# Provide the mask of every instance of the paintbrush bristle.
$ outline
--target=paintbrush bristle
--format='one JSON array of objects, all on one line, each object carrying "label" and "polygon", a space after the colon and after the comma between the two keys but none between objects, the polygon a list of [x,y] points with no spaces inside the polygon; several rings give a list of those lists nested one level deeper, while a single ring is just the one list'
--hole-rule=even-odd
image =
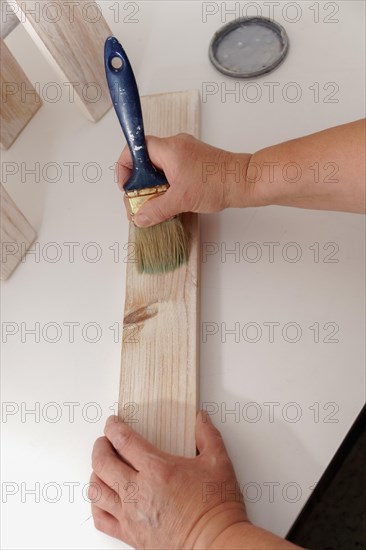
[{"label": "paintbrush bristle", "polygon": [[147,228],[143,228],[135,227],[136,256],[137,268],[140,273],[164,273],[174,270],[187,262],[188,256],[188,240],[185,233],[181,219],[177,216],[169,220]]}]

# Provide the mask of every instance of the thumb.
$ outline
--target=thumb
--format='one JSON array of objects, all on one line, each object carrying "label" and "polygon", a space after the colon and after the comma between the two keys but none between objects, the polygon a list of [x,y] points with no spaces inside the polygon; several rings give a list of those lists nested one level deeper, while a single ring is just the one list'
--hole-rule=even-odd
[{"label": "thumb", "polygon": [[200,411],[197,416],[196,423],[196,445],[200,454],[204,453],[215,454],[226,451],[224,443],[220,433],[213,425],[207,411]]},{"label": "thumb", "polygon": [[138,210],[133,219],[134,223],[139,227],[148,227],[162,222],[171,218],[179,213],[173,200],[171,195],[168,190],[160,197],[153,198],[149,200]]}]

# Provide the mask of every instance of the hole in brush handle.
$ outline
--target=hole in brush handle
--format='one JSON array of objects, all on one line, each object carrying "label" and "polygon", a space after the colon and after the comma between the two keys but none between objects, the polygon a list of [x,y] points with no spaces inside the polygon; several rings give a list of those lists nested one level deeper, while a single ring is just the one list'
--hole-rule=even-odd
[{"label": "hole in brush handle", "polygon": [[109,62],[109,66],[112,71],[116,73],[120,72],[123,69],[124,65],[123,59],[116,53],[114,53],[110,59]]}]

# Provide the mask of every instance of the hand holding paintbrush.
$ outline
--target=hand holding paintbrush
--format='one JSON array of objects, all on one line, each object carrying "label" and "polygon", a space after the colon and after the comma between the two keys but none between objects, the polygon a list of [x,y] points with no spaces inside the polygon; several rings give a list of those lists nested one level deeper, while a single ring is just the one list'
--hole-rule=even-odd
[{"label": "hand holding paintbrush", "polygon": [[[166,192],[169,188],[169,184],[163,172],[159,171],[151,162],[147,151],[140,100],[137,86],[133,71],[127,56],[121,45],[115,37],[109,37],[105,44],[105,67],[107,79],[114,107],[126,139],[133,161],[131,176],[124,185],[125,194],[129,204],[132,220],[143,204]],[[140,272],[149,273],[162,273],[173,270],[185,263],[188,257],[188,244],[182,223],[179,217],[172,218],[154,226],[144,229],[137,227],[135,231],[137,267]]]},{"label": "hand holding paintbrush", "polygon": [[[218,212],[226,208],[236,206],[234,194],[240,194],[243,200],[248,200],[243,206],[250,206],[249,202],[250,192],[249,185],[245,187],[243,174],[246,170],[251,154],[236,154],[213,147],[187,134],[179,134],[168,138],[147,137],[147,143],[150,157],[156,166],[164,172],[170,184],[169,193],[164,194],[145,204],[140,208],[133,221],[138,225],[145,227],[161,222],[183,212],[208,213]],[[117,179],[121,190],[130,177],[132,164],[130,151],[126,146],[119,159],[117,165]]]}]

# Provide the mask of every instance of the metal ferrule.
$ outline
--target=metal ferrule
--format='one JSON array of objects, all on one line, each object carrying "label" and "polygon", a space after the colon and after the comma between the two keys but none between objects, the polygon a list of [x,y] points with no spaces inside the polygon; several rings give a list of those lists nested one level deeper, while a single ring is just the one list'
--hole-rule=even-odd
[{"label": "metal ferrule", "polygon": [[134,216],[143,204],[150,200],[167,191],[169,187],[169,184],[165,184],[154,187],[131,191],[124,193],[129,202],[131,215]]}]

